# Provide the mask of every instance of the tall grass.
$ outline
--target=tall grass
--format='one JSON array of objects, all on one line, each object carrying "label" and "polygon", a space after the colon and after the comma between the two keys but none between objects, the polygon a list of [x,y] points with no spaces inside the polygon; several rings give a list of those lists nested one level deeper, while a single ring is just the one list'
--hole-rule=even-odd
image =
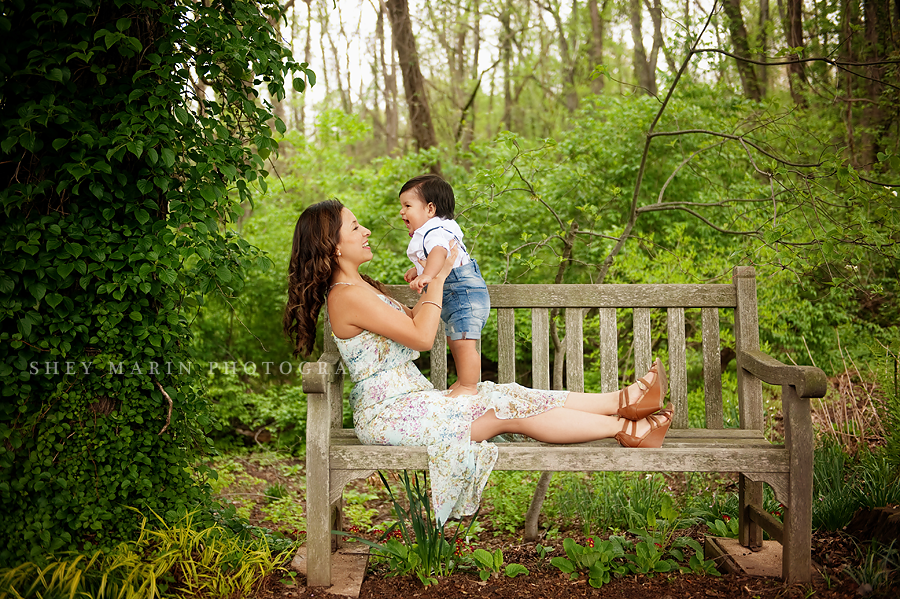
[{"label": "tall grass", "polygon": [[56,597],[78,597],[82,599],[151,599],[174,595],[216,598],[237,598],[254,596],[269,575],[285,562],[290,550],[274,556],[264,539],[246,542],[218,525],[196,530],[190,513],[173,525],[168,525],[159,516],[159,529],[152,530],[147,527],[147,518],[143,519],[138,539],[121,544],[109,553],[97,552],[90,556],[67,554],[44,565],[27,562],[14,567],[0,570],[0,588],[5,590],[5,596],[17,599]]}]

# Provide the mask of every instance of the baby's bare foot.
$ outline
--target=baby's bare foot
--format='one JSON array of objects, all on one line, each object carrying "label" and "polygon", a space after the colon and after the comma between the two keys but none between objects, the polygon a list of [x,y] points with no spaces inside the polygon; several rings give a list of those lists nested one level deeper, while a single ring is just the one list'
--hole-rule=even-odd
[{"label": "baby's bare foot", "polygon": [[464,385],[457,382],[452,385],[448,394],[449,397],[455,397],[469,395],[477,395],[478,391],[477,389],[477,385]]}]

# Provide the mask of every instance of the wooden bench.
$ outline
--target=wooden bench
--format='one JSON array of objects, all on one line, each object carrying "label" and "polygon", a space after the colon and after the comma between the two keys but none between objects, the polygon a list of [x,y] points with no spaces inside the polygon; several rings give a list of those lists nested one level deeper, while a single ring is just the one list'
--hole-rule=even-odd
[{"label": "wooden bench", "polygon": [[[515,309],[531,310],[533,387],[550,388],[549,310],[565,309],[566,377],[568,390],[583,391],[583,317],[588,308],[599,312],[600,373],[603,392],[619,388],[617,314],[632,315],[634,372],[647,372],[652,360],[652,342],[665,340],[668,347],[669,399],[676,407],[673,425],[661,449],[625,449],[612,440],[570,445],[518,442],[500,444],[495,470],[584,471],[739,472],[740,542],[744,547],[761,548],[764,531],[783,546],[782,578],[791,583],[811,580],[811,523],[814,435],[808,398],[825,396],[827,381],[823,371],[815,367],[785,365],[760,352],[755,271],[752,267],[734,267],[732,284],[489,285],[492,307],[497,313],[498,349],[498,382],[515,381]],[[302,388],[308,395],[307,440],[307,567],[309,587],[331,585],[331,553],[340,542],[330,531],[341,530],[342,489],[348,482],[377,470],[428,469],[425,447],[361,446],[352,429],[342,429],[343,371],[337,349],[326,330],[325,350],[319,361],[303,365]],[[720,350],[721,326],[734,329],[740,428],[724,429],[723,393]],[[705,428],[688,428],[688,354],[702,350],[702,386],[705,399]],[[762,382],[781,386],[785,441],[781,446],[766,440]],[[447,387],[447,354],[445,337],[440,329],[431,352],[432,383],[441,390]],[[783,525],[763,509],[763,482],[769,484],[784,507]],[[686,322],[697,322],[703,331],[701,347],[686,343]],[[416,297],[406,286],[393,286],[390,293],[410,306]],[[665,311],[664,330],[650,331],[655,310]],[[655,321],[663,323],[661,311]]]}]

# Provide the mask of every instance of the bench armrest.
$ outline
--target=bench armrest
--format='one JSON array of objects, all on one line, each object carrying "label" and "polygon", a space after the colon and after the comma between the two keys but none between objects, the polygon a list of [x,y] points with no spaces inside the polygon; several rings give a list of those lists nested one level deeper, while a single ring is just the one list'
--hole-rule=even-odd
[{"label": "bench armrest", "polygon": [[737,360],[738,366],[749,372],[764,382],[776,385],[789,385],[795,387],[799,397],[806,398],[818,398],[826,395],[828,382],[824,371],[816,367],[787,365],[757,350],[738,351]]},{"label": "bench armrest", "polygon": [[307,394],[322,394],[326,393],[327,384],[335,381],[337,376],[340,376],[339,369],[341,361],[340,355],[336,352],[326,352],[321,356],[317,362],[308,362],[303,364],[301,373],[302,375],[302,390]]}]

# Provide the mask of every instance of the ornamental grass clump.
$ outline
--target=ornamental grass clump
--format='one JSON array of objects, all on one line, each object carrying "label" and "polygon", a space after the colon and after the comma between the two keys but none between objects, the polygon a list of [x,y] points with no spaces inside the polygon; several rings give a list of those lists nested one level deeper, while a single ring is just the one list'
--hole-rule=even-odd
[{"label": "ornamental grass clump", "polygon": [[175,595],[186,595],[200,597],[251,597],[259,591],[267,578],[274,573],[293,551],[293,547],[276,555],[271,552],[265,539],[244,541],[220,525],[199,529],[193,527],[192,514],[187,515],[171,527],[160,518],[160,527],[155,530],[148,529],[146,517],[142,521],[138,539],[121,544],[109,553],[98,551],[89,556],[67,553],[42,565],[31,562],[0,570],[0,588],[5,589],[5,596],[17,599],[64,596],[91,599],[127,599],[136,598],[147,599]]},{"label": "ornamental grass clump", "polygon": [[445,523],[438,523],[432,510],[427,491],[428,487],[427,472],[414,472],[411,478],[407,470],[399,476],[406,493],[408,509],[398,500],[384,475],[379,473],[392,502],[394,515],[398,519],[378,539],[384,543],[377,543],[352,535],[348,535],[373,548],[378,556],[384,559],[389,569],[388,576],[414,574],[426,586],[437,583],[439,578],[452,574],[460,564],[461,558],[457,550],[459,540],[467,537],[477,517],[477,512],[467,527],[460,521],[448,539]]}]

